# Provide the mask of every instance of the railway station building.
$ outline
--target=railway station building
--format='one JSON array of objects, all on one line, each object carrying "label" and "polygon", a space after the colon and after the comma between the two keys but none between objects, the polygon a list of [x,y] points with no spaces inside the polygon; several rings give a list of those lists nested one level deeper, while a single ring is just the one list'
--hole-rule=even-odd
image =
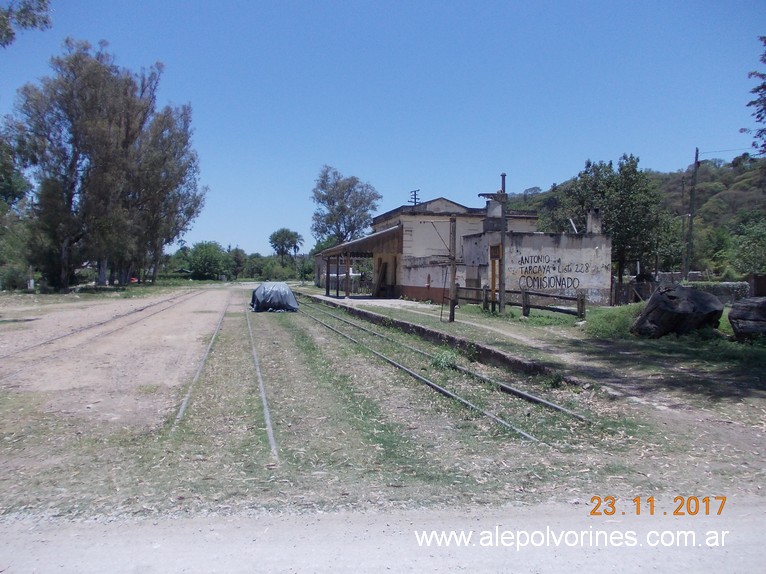
[{"label": "railway station building", "polygon": [[[406,298],[440,303],[448,297],[451,265],[450,246],[454,238],[456,265],[456,283],[464,290],[498,289],[499,283],[503,225],[501,204],[494,199],[488,199],[484,208],[470,208],[444,198],[438,198],[413,205],[405,205],[374,217],[371,235],[324,250],[316,256],[315,284],[325,287],[328,296],[333,286],[337,294],[349,295],[354,285],[367,285],[371,297]],[[574,297],[582,293],[589,304],[609,304],[611,284],[611,240],[602,233],[598,212],[590,213],[587,229],[580,233],[537,233],[537,213],[528,211],[505,210],[505,285],[507,291],[530,291]],[[370,277],[358,272],[359,262],[366,259],[372,260]]]}]

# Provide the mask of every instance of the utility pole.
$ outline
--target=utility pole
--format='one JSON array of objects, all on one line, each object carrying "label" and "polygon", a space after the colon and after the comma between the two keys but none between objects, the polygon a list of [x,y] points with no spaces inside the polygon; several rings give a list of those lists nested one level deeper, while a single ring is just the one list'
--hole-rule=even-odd
[{"label": "utility pole", "polygon": [[501,248],[500,259],[499,292],[499,314],[504,317],[506,300],[506,251],[507,219],[506,215],[507,207],[506,180],[506,172],[501,173],[501,189],[498,198],[501,204]]},{"label": "utility pole", "polygon": [[684,276],[684,280],[688,280],[689,269],[692,263],[693,251],[693,224],[695,213],[696,185],[699,162],[699,152],[698,148],[695,148],[695,153],[694,166],[690,190],[689,205],[689,219],[687,243],[685,271]]},{"label": "utility pole", "polygon": [[682,224],[681,239],[681,245],[683,246],[682,261],[682,279],[686,278],[688,274],[686,246],[686,220],[688,216],[688,211],[686,206],[685,191],[685,186],[686,178],[682,176],[681,183],[681,220]]},{"label": "utility pole", "polygon": [[449,310],[449,322],[454,322],[455,318],[455,308],[457,304],[456,268],[456,216],[452,215],[450,218],[450,273],[450,282],[449,297],[450,301]]}]

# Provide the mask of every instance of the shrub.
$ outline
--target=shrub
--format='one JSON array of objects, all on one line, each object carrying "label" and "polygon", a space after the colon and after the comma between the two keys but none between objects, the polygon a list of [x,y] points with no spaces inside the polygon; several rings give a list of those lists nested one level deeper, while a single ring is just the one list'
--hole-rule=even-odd
[{"label": "shrub", "polygon": [[450,349],[443,349],[436,354],[432,360],[431,365],[439,369],[449,369],[454,368],[457,364],[457,353]]},{"label": "shrub", "polygon": [[19,265],[8,265],[0,269],[0,287],[5,290],[15,290],[26,289],[27,285],[27,274]]}]

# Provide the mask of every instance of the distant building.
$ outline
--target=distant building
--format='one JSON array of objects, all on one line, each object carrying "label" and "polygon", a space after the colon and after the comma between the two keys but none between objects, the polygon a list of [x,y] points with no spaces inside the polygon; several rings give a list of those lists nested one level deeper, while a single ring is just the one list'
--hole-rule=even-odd
[{"label": "distant building", "polygon": [[[317,255],[317,285],[326,284],[327,277],[334,275],[339,263],[359,258],[372,258],[371,292],[374,297],[404,297],[417,300],[443,301],[448,295],[450,259],[450,217],[456,218],[457,283],[462,287],[478,289],[486,285],[492,287],[492,259],[498,258],[502,229],[501,205],[493,200],[488,200],[485,208],[468,208],[443,197],[413,205],[406,205],[375,217],[372,223],[373,233],[366,237],[327,249]],[[601,233],[600,219],[597,213],[590,214],[586,233],[549,234],[536,232],[537,218],[536,212],[508,210],[506,214],[507,246],[505,277],[507,291],[526,290],[573,296],[582,290],[591,304],[608,304],[611,284],[611,240]],[[501,271],[496,267],[495,288],[499,285],[497,275]],[[345,293],[342,277],[338,290]]]}]

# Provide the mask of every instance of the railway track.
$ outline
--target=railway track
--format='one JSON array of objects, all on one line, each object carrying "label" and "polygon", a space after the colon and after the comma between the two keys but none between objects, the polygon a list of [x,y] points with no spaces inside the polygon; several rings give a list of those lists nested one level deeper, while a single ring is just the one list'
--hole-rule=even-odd
[{"label": "railway track", "polygon": [[[434,369],[433,365],[439,362],[438,353],[428,352],[414,345],[412,338],[407,339],[391,332],[382,332],[343,317],[336,311],[328,311],[322,305],[308,302],[304,298],[301,303],[301,313],[357,345],[439,393],[449,398],[525,440],[553,445],[561,440],[549,438],[558,434],[571,432],[572,423],[582,426],[592,424],[589,419],[571,409],[547,399],[452,362],[449,369]],[[561,429],[558,433],[547,432],[540,427],[557,427]],[[535,421],[544,420],[545,424],[529,425],[534,410]],[[428,378],[421,373],[429,370],[435,373]],[[535,431],[523,427],[535,426]]]},{"label": "railway track", "polygon": [[[99,335],[102,336],[110,334],[148,317],[164,311],[184,302],[200,295],[203,291],[187,291],[149,304],[120,314],[101,321],[95,322],[43,340],[0,355],[0,361],[49,344],[114,323],[128,317],[139,315],[135,321],[131,321],[115,329],[109,330]],[[170,303],[169,305],[158,310],[153,309],[166,303]],[[151,313],[144,315],[139,314],[151,309]]]},{"label": "railway track", "polygon": [[[24,360],[25,353],[34,352],[34,366],[52,362],[67,353],[72,353],[82,349],[95,340],[100,339],[121,331],[202,295],[203,291],[188,291],[179,295],[174,295],[101,321],[97,321],[9,352],[0,358],[3,362],[3,368],[12,363],[9,359],[15,360],[20,365],[15,368],[11,365],[11,370],[0,372],[0,384],[20,373],[30,370],[31,365]],[[43,356],[39,356],[39,349],[48,345],[58,345]]]},{"label": "railway track", "polygon": [[[257,384],[271,456],[274,463],[279,463],[279,452],[273,429],[264,379],[260,367],[260,360],[256,348],[248,303],[248,290],[242,290],[243,298],[243,308],[245,321],[247,328],[249,347],[256,376],[255,384]],[[232,303],[232,296],[230,295],[226,305],[222,309],[215,328],[210,340],[184,395],[170,429],[171,434],[176,431],[188,410],[201,375],[208,361],[218,335],[221,331],[225,317]]]},{"label": "railway track", "polygon": [[[8,358],[21,362],[19,366],[11,370],[0,373],[0,384],[20,373],[30,371],[30,365],[24,361],[24,354],[35,351],[34,366],[52,362],[67,353],[72,353],[84,348],[94,340],[103,338],[128,328],[138,323],[189,301],[203,293],[202,291],[194,291],[172,296],[103,320],[88,324],[83,326],[7,353],[0,358],[5,366],[9,363]],[[61,344],[43,356],[39,357],[39,349],[43,346]],[[83,339],[74,339],[79,335],[83,335]],[[73,345],[66,344],[74,340]]]},{"label": "railway track", "polygon": [[260,397],[263,411],[264,421],[272,458],[277,462],[279,461],[278,447],[275,438],[266,392],[265,385],[260,366],[260,362],[256,348],[254,335],[250,319],[250,310],[248,306],[247,292],[243,290],[244,302],[244,310],[248,331],[250,347],[257,378]]},{"label": "railway track", "polygon": [[[5,353],[0,358],[6,360],[0,366],[12,369],[0,373],[0,383],[12,378],[22,372],[28,372],[38,365],[55,361],[66,355],[81,352],[94,341],[120,332],[195,299],[207,291],[194,290],[175,294],[102,320],[92,322],[51,337],[46,338]],[[168,431],[172,436],[193,407],[194,397],[199,387],[200,381],[204,381],[203,373],[210,360],[211,353],[222,330],[226,316],[236,301],[233,295],[234,291],[230,291],[225,303],[218,312],[216,322],[204,351],[198,361],[192,378],[184,384],[180,401],[173,411],[168,426]],[[247,291],[242,291],[244,298],[242,308],[245,314],[244,320],[249,338],[249,347],[257,378],[255,383],[259,390],[273,462],[279,462],[278,450],[272,426],[266,395],[266,387],[261,371],[247,304]],[[47,346],[51,349],[42,357],[39,351]]]},{"label": "railway track", "polygon": [[186,412],[194,390],[202,372],[207,362],[216,339],[221,329],[222,324],[231,302],[231,295],[221,311],[211,338],[201,359],[198,365],[194,375],[180,404],[175,418],[171,427],[171,432],[175,431],[184,416]]}]

